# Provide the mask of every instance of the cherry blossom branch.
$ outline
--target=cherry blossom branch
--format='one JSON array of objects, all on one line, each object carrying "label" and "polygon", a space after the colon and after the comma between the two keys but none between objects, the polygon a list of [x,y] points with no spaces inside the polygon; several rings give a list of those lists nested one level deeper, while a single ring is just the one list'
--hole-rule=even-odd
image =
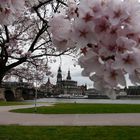
[{"label": "cherry blossom branch", "polygon": [[54,12],[55,14],[58,10],[60,3],[58,2],[54,10]]},{"label": "cherry blossom branch", "polygon": [[27,58],[28,57],[22,57],[24,58],[20,58],[19,61],[13,63],[7,66],[6,65],[6,69],[7,71],[23,63],[24,62],[26,62]]},{"label": "cherry blossom branch", "polygon": [[6,42],[8,43],[9,41],[9,34],[8,27],[6,26],[4,26],[6,35],[7,40],[6,38]]},{"label": "cherry blossom branch", "polygon": [[42,21],[44,22],[42,23],[48,23],[48,21],[43,18],[38,11],[38,8],[37,7],[33,7],[33,8],[35,11],[37,15],[40,19]]},{"label": "cherry blossom branch", "polygon": [[68,5],[64,2],[61,0],[55,0],[59,3],[60,3],[65,6],[68,7]]},{"label": "cherry blossom branch", "polygon": [[[43,56],[55,56],[55,57],[58,57],[62,55],[70,55],[72,53],[69,51],[72,50],[72,48],[70,48],[58,54],[47,54],[47,53],[41,54],[41,55],[35,55],[35,56],[31,56],[30,58],[34,59],[34,58],[43,57]],[[67,52],[68,52],[68,53]],[[66,53],[67,53],[67,54]]]},{"label": "cherry blossom branch", "polygon": [[34,49],[34,51],[37,50],[42,46],[44,46],[44,45],[49,43],[50,41],[51,43],[51,40],[47,40],[49,41],[46,41],[42,43]]},{"label": "cherry blossom branch", "polygon": [[52,1],[54,0],[46,0],[48,1],[40,2],[37,6],[33,6],[37,9],[38,9],[42,6],[51,2]]},{"label": "cherry blossom branch", "polygon": [[31,45],[28,51],[29,53],[29,51],[33,52],[34,51],[34,47],[37,42],[39,38],[46,28],[47,26],[48,28],[47,23],[45,23],[39,31]]}]

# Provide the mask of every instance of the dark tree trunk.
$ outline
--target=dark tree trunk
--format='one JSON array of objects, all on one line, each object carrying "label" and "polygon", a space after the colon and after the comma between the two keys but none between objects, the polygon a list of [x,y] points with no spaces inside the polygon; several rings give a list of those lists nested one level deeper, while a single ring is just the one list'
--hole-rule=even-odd
[{"label": "dark tree trunk", "polygon": [[2,83],[2,81],[7,72],[5,69],[1,69],[3,70],[0,69],[0,87]]}]

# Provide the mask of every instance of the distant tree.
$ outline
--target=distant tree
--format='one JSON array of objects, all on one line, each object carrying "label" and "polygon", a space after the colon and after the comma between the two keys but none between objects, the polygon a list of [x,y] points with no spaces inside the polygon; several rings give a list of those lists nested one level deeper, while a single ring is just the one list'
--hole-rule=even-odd
[{"label": "distant tree", "polygon": [[43,63],[46,61],[41,60],[37,60],[37,63],[40,63],[37,65],[38,64],[31,65],[30,63],[26,63],[26,65],[24,64],[25,65],[18,67],[20,68],[14,68],[12,69],[8,72],[7,73],[4,78],[5,82],[6,81],[12,78],[15,79],[22,79],[23,82],[26,82],[34,84],[38,83],[37,84],[36,86],[38,86],[42,83],[43,83],[46,78],[48,75],[51,76],[51,72],[50,69],[47,64]]}]

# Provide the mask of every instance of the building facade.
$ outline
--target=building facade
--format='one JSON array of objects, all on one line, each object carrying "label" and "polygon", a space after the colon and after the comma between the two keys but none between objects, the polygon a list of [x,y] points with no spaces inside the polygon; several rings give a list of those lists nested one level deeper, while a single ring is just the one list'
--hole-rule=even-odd
[{"label": "building facade", "polygon": [[87,88],[86,85],[78,86],[77,81],[72,80],[70,71],[69,69],[67,75],[66,79],[63,79],[62,75],[62,71],[60,66],[57,73],[57,78],[56,85],[53,85],[51,84],[49,78],[48,81],[44,86],[44,88],[42,85],[41,90],[42,88],[46,90],[46,91],[48,95],[48,91],[51,95],[58,97],[60,95],[67,95],[74,96],[85,95],[85,92]]}]

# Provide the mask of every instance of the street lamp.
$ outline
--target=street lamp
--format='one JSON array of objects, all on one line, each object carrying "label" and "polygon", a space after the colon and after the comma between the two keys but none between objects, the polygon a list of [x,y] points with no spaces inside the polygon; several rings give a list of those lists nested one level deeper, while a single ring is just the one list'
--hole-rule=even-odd
[{"label": "street lamp", "polygon": [[38,91],[37,84],[37,79],[38,75],[37,71],[37,67],[36,66],[36,70],[34,78],[35,80],[35,92],[34,105],[34,111],[37,112],[37,91],[38,93],[37,89]]},{"label": "street lamp", "polygon": [[35,98],[34,103],[35,101],[35,106],[34,111],[37,112],[37,84],[35,87]]}]

